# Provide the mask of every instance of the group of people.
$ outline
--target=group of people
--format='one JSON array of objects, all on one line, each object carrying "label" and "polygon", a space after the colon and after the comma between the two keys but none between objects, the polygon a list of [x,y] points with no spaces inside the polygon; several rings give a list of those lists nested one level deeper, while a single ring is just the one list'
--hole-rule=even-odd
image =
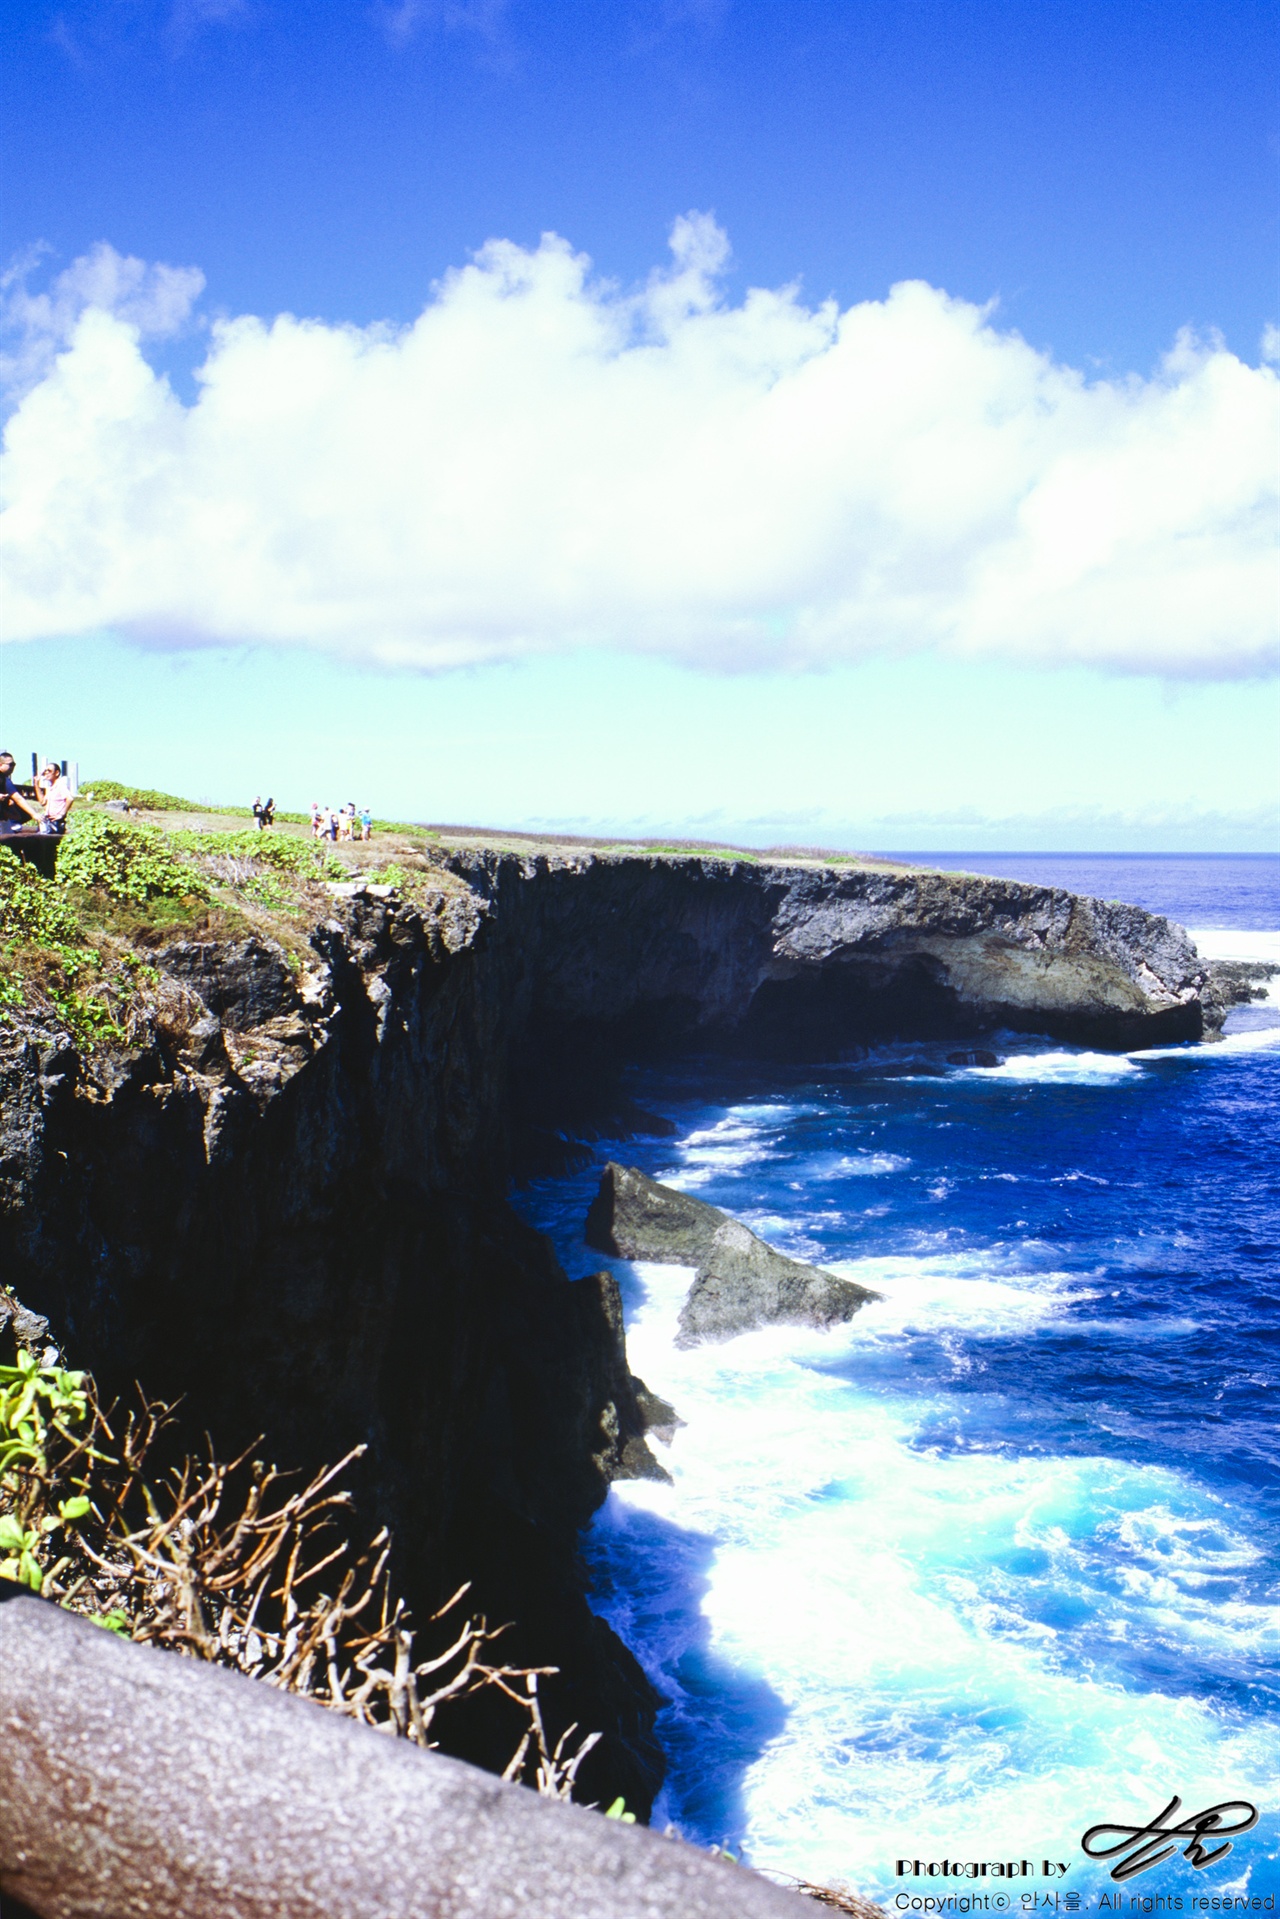
[{"label": "group of people", "polygon": [[337,810],[313,801],[310,808],[312,835],[317,839],[326,839],[333,842],[359,840],[368,842],[371,837],[373,820],[371,811],[367,806],[357,811],[355,803],[350,801]]},{"label": "group of people", "polygon": [[274,798],[268,797],[264,802],[260,796],[255,796],[252,808],[252,813],[259,831],[265,831],[272,826],[275,815]]},{"label": "group of people", "polygon": [[65,832],[68,815],[78,796],[62,768],[50,759],[39,769],[32,782],[34,802],[13,778],[16,763],[12,752],[3,749],[0,753],[0,831],[24,830],[24,822],[17,817],[20,811],[43,833],[58,834]]}]

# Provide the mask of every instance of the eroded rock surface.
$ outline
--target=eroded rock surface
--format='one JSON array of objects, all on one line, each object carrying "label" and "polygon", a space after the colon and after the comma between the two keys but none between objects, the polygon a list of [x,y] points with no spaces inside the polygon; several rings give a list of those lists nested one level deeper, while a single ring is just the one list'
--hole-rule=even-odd
[{"label": "eroded rock surface", "polygon": [[[398,1584],[421,1618],[466,1579],[478,1609],[514,1624],[502,1647],[511,1662],[559,1667],[542,1696],[553,1729],[571,1720],[606,1733],[581,1776],[591,1795],[645,1809],[660,1776],[653,1687],[586,1600],[576,1541],[616,1475],[661,1471],[647,1440],[671,1435],[677,1416],[629,1373],[613,1281],[570,1278],[506,1202],[514,1169],[576,1153],[627,1110],[622,1067],[663,1050],[720,1047],[799,1059],[830,1058],[886,1036],[971,1042],[1005,1024],[1099,1046],[1141,1046],[1211,1031],[1248,983],[1222,978],[1217,992],[1182,929],[1131,908],[975,876],[578,850],[535,855],[442,849],[414,902],[368,886],[336,891],[301,956],[261,932],[237,941],[187,940],[147,956],[155,977],[129,1043],[81,1054],[55,1023],[9,1008],[0,1029],[0,1270],[74,1363],[95,1370],[109,1396],[140,1378],[228,1453],[262,1435],[273,1459],[306,1469],[363,1442],[360,1518],[395,1533]],[[615,1236],[611,1250],[692,1264],[701,1274],[687,1308],[689,1337],[721,1337],[770,1315],[827,1324],[863,1303],[860,1288],[788,1260],[687,1195],[671,1195],[651,1222],[667,1251]],[[505,1763],[508,1727],[497,1723],[451,1745],[480,1763]]]},{"label": "eroded rock surface", "polygon": [[638,1169],[608,1161],[586,1219],[585,1242],[595,1250],[626,1258],[698,1267],[728,1216],[715,1206],[652,1179]]},{"label": "eroded rock surface", "polygon": [[822,1328],[849,1320],[864,1304],[881,1296],[822,1269],[780,1254],[740,1222],[712,1205],[649,1178],[638,1169],[609,1162],[588,1215],[585,1238],[593,1248],[626,1258],[694,1266],[695,1278],[680,1315],[677,1344],[684,1347],[727,1338],[773,1323],[805,1324]]}]

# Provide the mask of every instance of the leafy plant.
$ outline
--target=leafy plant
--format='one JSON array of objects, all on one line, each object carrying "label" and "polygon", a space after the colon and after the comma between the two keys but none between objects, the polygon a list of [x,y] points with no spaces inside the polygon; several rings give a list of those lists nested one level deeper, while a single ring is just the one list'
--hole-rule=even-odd
[{"label": "leafy plant", "polygon": [[29,943],[56,949],[77,944],[82,940],[82,931],[74,908],[54,882],[47,879],[7,848],[0,848],[0,930],[10,942],[16,938]]},{"label": "leafy plant", "polygon": [[[0,1513],[0,1575],[20,1582],[40,1595],[46,1583],[45,1548],[51,1536],[74,1526],[91,1511],[83,1471],[95,1454],[88,1438],[90,1399],[85,1374],[41,1364],[30,1350],[19,1345],[13,1366],[0,1366],[0,1500],[7,1509]],[[55,1445],[60,1455],[55,1467],[50,1458]],[[69,1563],[64,1555],[59,1568]]]},{"label": "leafy plant", "polygon": [[157,790],[133,787],[111,780],[94,780],[83,784],[82,790],[97,802],[122,801],[133,807],[154,811],[198,812],[204,810],[199,803]]},{"label": "leafy plant", "polygon": [[157,828],[115,820],[103,814],[91,813],[75,819],[58,854],[58,884],[101,889],[113,900],[141,902],[159,899],[208,898],[208,887],[200,875],[173,854],[171,844],[182,836],[165,834]]},{"label": "leafy plant", "polygon": [[[346,869],[322,843],[287,835],[251,830],[244,831],[206,832],[180,831],[168,835],[169,843],[177,850],[209,860],[234,863],[249,879],[253,867],[264,867],[306,879],[344,876]],[[252,863],[247,871],[241,863]]]}]

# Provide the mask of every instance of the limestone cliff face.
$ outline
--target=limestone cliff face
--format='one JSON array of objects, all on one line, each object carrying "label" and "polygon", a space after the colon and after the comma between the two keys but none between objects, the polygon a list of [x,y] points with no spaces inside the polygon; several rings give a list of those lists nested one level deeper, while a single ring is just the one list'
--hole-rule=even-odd
[{"label": "limestone cliff face", "polygon": [[450,863],[495,911],[490,936],[508,954],[507,971],[519,984],[527,1029],[633,1029],[634,1044],[661,1034],[693,1043],[819,1057],[885,1035],[958,1036],[1005,1026],[1116,1049],[1201,1037],[1222,1022],[1208,970],[1182,928],[1138,908],[1033,886],[973,876],[703,859],[579,857],[532,861],[477,853]]},{"label": "limestone cliff face", "polygon": [[[561,1668],[551,1716],[606,1731],[587,1790],[646,1807],[662,1768],[651,1734],[656,1698],[624,1647],[588,1612],[574,1543],[614,1475],[655,1470],[644,1439],[648,1398],[627,1371],[616,1289],[607,1274],[572,1281],[505,1203],[514,1167],[609,1109],[620,1064],[657,1046],[723,1046],[818,1058],[884,1034],[965,1034],[1008,1023],[1111,1046],[1199,1035],[1222,1011],[1181,929],[1133,910],[995,881],[715,860],[453,854],[416,905],[341,888],[300,969],[270,939],[176,944],[150,956],[159,974],[148,1028],[130,1048],[82,1059],[64,1035],[13,1022],[0,1036],[0,1252],[3,1277],[107,1387],[184,1397],[185,1417],[227,1451],[263,1432],[275,1459],[304,1466],[368,1442],[358,1498],[370,1532],[386,1522],[399,1540],[399,1582],[420,1616],[466,1577],[491,1620],[515,1619],[510,1657]],[[490,1764],[505,1759],[510,1728],[478,1718],[457,1729],[453,1748]]]}]

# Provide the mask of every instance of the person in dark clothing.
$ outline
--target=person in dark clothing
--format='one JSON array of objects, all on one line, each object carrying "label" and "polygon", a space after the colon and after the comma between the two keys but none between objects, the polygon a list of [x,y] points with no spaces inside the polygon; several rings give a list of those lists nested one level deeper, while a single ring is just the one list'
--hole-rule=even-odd
[{"label": "person in dark clothing", "polygon": [[40,822],[41,812],[21,791],[13,779],[15,763],[13,754],[5,750],[0,752],[0,828],[7,827],[12,830],[22,824],[17,815],[19,809],[33,821]]}]

